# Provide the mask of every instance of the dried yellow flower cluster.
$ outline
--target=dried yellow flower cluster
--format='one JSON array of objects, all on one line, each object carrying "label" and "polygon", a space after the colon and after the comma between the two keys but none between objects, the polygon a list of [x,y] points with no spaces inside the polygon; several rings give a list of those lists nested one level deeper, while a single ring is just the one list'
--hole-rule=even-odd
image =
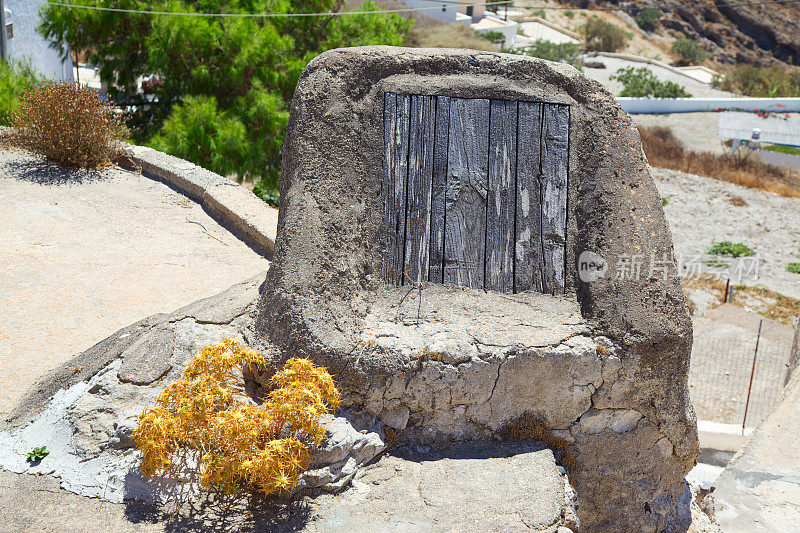
[{"label": "dried yellow flower cluster", "polygon": [[258,490],[267,494],[292,491],[299,474],[310,466],[308,446],[320,444],[325,431],[318,418],[339,405],[339,394],[329,373],[306,359],[290,359],[282,370],[272,377],[273,388],[262,406],[248,405],[241,400],[243,393],[234,373],[241,365],[263,365],[262,355],[229,338],[220,343],[204,347],[188,365],[180,381],[170,384],[157,399],[155,407],[145,409],[134,432],[135,442],[143,454],[142,471],[149,478],[157,473],[168,474],[186,453],[196,453],[201,486],[219,488],[229,493],[244,489]]}]

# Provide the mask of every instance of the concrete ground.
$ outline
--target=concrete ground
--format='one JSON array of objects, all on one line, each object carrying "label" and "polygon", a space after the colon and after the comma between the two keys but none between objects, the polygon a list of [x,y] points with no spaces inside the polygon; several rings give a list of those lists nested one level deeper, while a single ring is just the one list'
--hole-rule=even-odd
[{"label": "concrete ground", "polygon": [[400,449],[384,456],[358,473],[352,487],[337,495],[323,494],[313,499],[303,498],[290,503],[260,498],[219,499],[191,504],[159,506],[132,500],[120,505],[76,495],[61,489],[55,477],[9,473],[0,469],[0,531],[77,532],[271,531],[351,532],[540,531],[566,533],[572,530],[558,526],[573,523],[574,516],[563,477],[550,450],[534,444],[469,443],[429,449]]},{"label": "concrete ground", "polygon": [[45,162],[42,158],[18,151],[0,150],[0,266],[0,384],[0,416],[7,414],[29,387],[56,366],[121,328],[155,313],[170,311],[204,297],[213,295],[266,269],[269,263],[212,219],[199,205],[159,182],[118,168],[90,171],[65,169]]}]

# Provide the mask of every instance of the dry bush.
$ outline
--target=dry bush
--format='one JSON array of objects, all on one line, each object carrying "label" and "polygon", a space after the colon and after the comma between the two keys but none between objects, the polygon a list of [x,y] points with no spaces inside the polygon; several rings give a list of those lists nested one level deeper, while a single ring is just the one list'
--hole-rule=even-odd
[{"label": "dry bush", "polygon": [[339,404],[339,394],[329,373],[306,359],[290,359],[281,371],[272,376],[273,388],[261,406],[251,405],[236,375],[242,365],[263,365],[262,355],[228,338],[218,344],[207,346],[189,363],[180,380],[169,385],[158,398],[155,406],[144,410],[134,434],[134,441],[143,454],[142,471],[148,477],[160,474],[180,480],[185,465],[195,465],[202,487],[222,490],[230,494],[245,490],[255,490],[267,494],[292,492],[300,473],[308,468],[310,459],[308,447],[318,445],[325,435],[318,419]]},{"label": "dry bush", "polygon": [[571,450],[571,442],[554,434],[552,430],[548,429],[539,417],[531,415],[526,415],[504,428],[500,435],[504,439],[514,441],[529,441],[533,440],[542,442],[555,451],[558,459],[564,467],[573,472],[577,466],[577,460]]},{"label": "dry bush", "polygon": [[127,131],[120,116],[115,113],[111,101],[103,98],[94,90],[76,83],[64,82],[33,85],[21,98],[19,108],[11,116],[11,124],[15,129],[8,140],[11,144],[40,154],[63,166],[90,168],[108,165],[120,151],[119,142],[126,138]]},{"label": "dry bush", "polygon": [[763,190],[790,197],[800,197],[800,175],[795,171],[781,167],[764,163],[758,157],[747,150],[740,150],[735,154],[714,154],[707,152],[697,152],[685,149],[669,128],[656,126],[650,127],[638,127],[646,157],[651,165],[709,177],[751,188]]}]

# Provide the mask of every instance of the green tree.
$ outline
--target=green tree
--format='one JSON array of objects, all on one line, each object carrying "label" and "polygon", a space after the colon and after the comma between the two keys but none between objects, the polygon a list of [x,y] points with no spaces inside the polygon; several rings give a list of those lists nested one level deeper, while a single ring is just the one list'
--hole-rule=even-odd
[{"label": "green tree", "polygon": [[664,82],[658,80],[649,68],[643,67],[636,69],[633,67],[619,68],[616,73],[611,75],[609,79],[620,81],[624,87],[620,95],[624,97],[643,97],[668,98],[691,97],[691,95],[681,86],[676,83],[668,81]]},{"label": "green tree", "polygon": [[[332,47],[377,44],[401,44],[413,22],[392,14],[369,14],[321,17],[209,17],[125,13],[88,10],[44,4],[40,32],[56,46],[65,45],[82,52],[89,62],[98,67],[101,79],[108,84],[110,96],[130,109],[129,124],[135,127],[135,139],[222,174],[260,182],[259,190],[268,196],[277,190],[280,165],[280,151],[294,87],[309,59]],[[337,12],[343,5],[343,0],[73,0],[78,4],[139,10],[232,14]],[[149,75],[160,82],[152,85],[155,99],[148,99],[140,92],[139,79]],[[367,1],[358,10],[377,10],[376,5]]]},{"label": "green tree", "polygon": [[654,31],[662,15],[661,11],[657,8],[645,8],[635,17],[635,21],[640,28],[646,31]]},{"label": "green tree", "polygon": [[574,43],[556,43],[538,38],[533,44],[523,49],[503,49],[502,51],[506,53],[512,53],[520,55],[526,55],[551,61],[564,61],[581,70],[583,63],[580,46]]},{"label": "green tree", "polygon": [[19,99],[31,85],[40,80],[40,77],[28,65],[22,64],[10,64],[0,59],[0,126],[6,126],[10,124],[9,120],[11,113],[17,109],[19,105]]},{"label": "green tree", "polygon": [[699,44],[696,41],[688,39],[678,39],[671,45],[671,51],[681,57],[680,63],[686,65],[698,64],[704,61],[708,56],[707,52],[701,48]]}]

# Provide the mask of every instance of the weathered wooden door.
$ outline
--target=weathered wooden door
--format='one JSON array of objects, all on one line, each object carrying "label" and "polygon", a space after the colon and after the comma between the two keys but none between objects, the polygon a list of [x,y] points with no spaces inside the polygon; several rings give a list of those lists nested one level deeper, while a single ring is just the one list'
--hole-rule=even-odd
[{"label": "weathered wooden door", "polygon": [[386,283],[395,286],[424,280],[509,293],[531,290],[552,294],[564,293],[568,164],[569,106],[501,100],[471,99],[386,93],[384,115],[385,177],[383,194],[386,243],[382,274]]}]

